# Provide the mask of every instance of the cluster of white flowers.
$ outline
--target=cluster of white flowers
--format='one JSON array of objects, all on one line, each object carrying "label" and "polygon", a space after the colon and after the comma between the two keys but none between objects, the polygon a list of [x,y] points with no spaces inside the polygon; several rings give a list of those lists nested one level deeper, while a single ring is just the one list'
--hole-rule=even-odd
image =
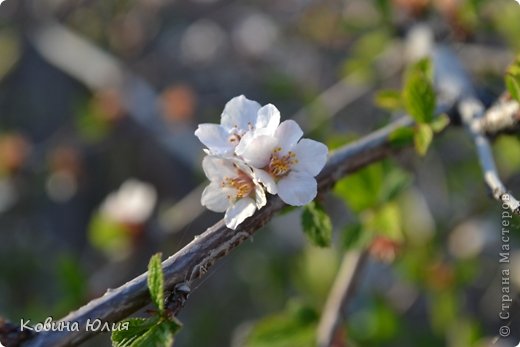
[{"label": "cluster of white flowers", "polygon": [[324,144],[310,139],[301,139],[303,132],[296,122],[289,120],[280,123],[280,113],[274,105],[270,104],[263,106],[241,95],[232,99],[227,103],[221,116],[221,124],[200,124],[195,134],[206,147],[205,151],[207,155],[203,160],[203,170],[211,182],[204,190],[201,200],[202,205],[215,212],[225,212],[224,220],[228,228],[234,229],[248,217],[266,204],[266,191],[271,194],[278,194],[285,203],[295,206],[302,206],[313,200],[317,193],[317,183],[315,177],[322,169],[326,163],[328,150]]}]

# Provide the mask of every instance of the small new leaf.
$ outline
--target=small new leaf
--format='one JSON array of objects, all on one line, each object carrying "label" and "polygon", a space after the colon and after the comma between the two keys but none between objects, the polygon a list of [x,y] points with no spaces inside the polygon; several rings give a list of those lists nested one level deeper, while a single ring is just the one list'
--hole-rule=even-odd
[{"label": "small new leaf", "polygon": [[361,224],[355,223],[357,224],[350,224],[344,229],[343,234],[342,241],[343,247],[347,250],[354,249],[360,247],[363,243],[364,238],[363,237],[363,228]]},{"label": "small new leaf", "polygon": [[392,111],[401,108],[402,106],[401,94],[400,91],[392,90],[382,90],[377,93],[375,97],[375,103],[380,107]]},{"label": "small new leaf", "polygon": [[130,318],[121,322],[121,324],[128,323],[128,329],[124,330],[113,330],[111,338],[113,347],[127,347],[134,346],[135,341],[150,329],[155,323],[152,319],[138,318]]},{"label": "small new leaf", "polygon": [[330,246],[332,235],[332,224],[330,218],[320,205],[313,201],[304,207],[301,220],[303,229],[304,232],[312,243],[320,247],[326,247]]},{"label": "small new leaf", "polygon": [[148,267],[148,274],[147,281],[148,287],[150,294],[152,300],[161,313],[164,311],[164,277],[161,264],[161,253],[157,253],[151,257]]},{"label": "small new leaf", "polygon": [[436,95],[431,80],[432,69],[429,60],[421,60],[410,67],[407,72],[406,76],[405,85],[402,94],[402,99],[406,110],[415,121],[419,123],[429,123],[433,120],[436,104]]},{"label": "small new leaf", "polygon": [[405,147],[413,143],[414,135],[414,131],[412,128],[408,127],[402,127],[394,130],[389,136],[389,141],[391,146],[395,148],[400,148]]},{"label": "small new leaf", "polygon": [[434,133],[438,133],[445,129],[448,125],[449,125],[450,121],[449,117],[445,114],[441,114],[433,120],[430,124],[431,127]]},{"label": "small new leaf", "polygon": [[433,131],[430,125],[426,124],[417,124],[417,126],[415,129],[415,133],[414,138],[415,146],[417,153],[423,156],[427,153],[429,147],[433,139]]},{"label": "small new leaf", "polygon": [[520,102],[520,57],[518,57],[511,66],[510,65],[506,73],[505,79],[505,83],[509,93],[513,99]]}]

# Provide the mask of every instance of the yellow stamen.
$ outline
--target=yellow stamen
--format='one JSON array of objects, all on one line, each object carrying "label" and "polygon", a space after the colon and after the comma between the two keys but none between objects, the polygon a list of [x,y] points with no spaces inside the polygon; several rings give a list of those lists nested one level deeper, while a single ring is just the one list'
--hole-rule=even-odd
[{"label": "yellow stamen", "polygon": [[276,177],[281,177],[287,174],[291,170],[293,165],[297,163],[296,154],[290,150],[285,156],[280,156],[279,153],[283,149],[280,147],[278,147],[273,150],[270,161],[267,168],[267,171]]}]

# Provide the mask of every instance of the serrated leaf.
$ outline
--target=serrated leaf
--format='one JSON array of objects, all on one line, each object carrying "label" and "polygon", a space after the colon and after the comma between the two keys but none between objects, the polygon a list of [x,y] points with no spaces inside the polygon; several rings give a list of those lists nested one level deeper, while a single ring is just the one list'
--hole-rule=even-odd
[{"label": "serrated leaf", "polygon": [[318,247],[329,247],[332,239],[332,224],[330,218],[320,205],[313,201],[304,207],[301,219],[303,230],[309,240]]},{"label": "serrated leaf", "polygon": [[430,124],[431,127],[434,133],[438,133],[445,129],[450,123],[450,118],[445,114],[441,114],[433,120]]},{"label": "serrated leaf", "polygon": [[414,130],[412,128],[408,127],[402,127],[393,131],[389,136],[389,140],[391,145],[395,148],[401,148],[409,145],[413,143],[414,134]]},{"label": "serrated leaf", "polygon": [[374,100],[377,105],[382,108],[389,110],[395,110],[401,108],[402,106],[401,94],[400,91],[394,90],[382,90],[377,93]]},{"label": "serrated leaf", "polygon": [[431,80],[432,69],[429,60],[425,60],[423,59],[413,65],[408,69],[402,94],[402,99],[406,110],[415,121],[419,123],[429,123],[433,120],[436,104],[436,95]]},{"label": "serrated leaf", "polygon": [[429,124],[417,124],[417,126],[415,129],[414,142],[417,153],[423,156],[427,153],[429,147],[433,139],[433,131]]},{"label": "serrated leaf", "polygon": [[151,257],[148,267],[148,274],[147,281],[148,287],[150,294],[152,300],[161,313],[164,311],[164,277],[161,264],[161,253],[157,253]]},{"label": "serrated leaf", "polygon": [[173,337],[174,335],[165,321],[160,323],[153,326],[134,341],[130,347],[171,347],[174,341]]},{"label": "serrated leaf", "polygon": [[114,330],[111,335],[112,343],[112,347],[129,347],[134,345],[132,344],[156,323],[153,319],[137,318],[129,318],[119,323],[123,324],[128,323],[128,329],[124,330]]}]

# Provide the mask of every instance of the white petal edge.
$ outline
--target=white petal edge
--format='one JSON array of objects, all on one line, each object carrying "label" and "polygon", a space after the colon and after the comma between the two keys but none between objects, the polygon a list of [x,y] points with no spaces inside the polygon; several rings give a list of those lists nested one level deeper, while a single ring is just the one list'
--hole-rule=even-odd
[{"label": "white petal edge", "polygon": [[238,129],[247,130],[250,123],[253,127],[256,123],[257,113],[261,106],[260,104],[255,101],[248,99],[243,95],[235,97],[226,103],[221,118],[221,124],[228,128],[232,128],[236,126]]},{"label": "white petal edge", "polygon": [[253,173],[254,177],[256,180],[264,185],[268,193],[275,195],[278,191],[276,183],[274,179],[270,174],[265,171],[261,169],[253,168]]},{"label": "white petal edge", "polygon": [[256,129],[265,129],[266,132],[263,134],[273,135],[280,123],[280,112],[273,104],[268,104],[260,108],[258,112],[258,117],[255,125]]},{"label": "white petal edge", "polygon": [[220,157],[208,155],[203,158],[202,165],[205,174],[210,181],[214,181],[220,183],[223,178],[228,177],[232,178],[237,176],[237,169],[233,166],[233,162],[230,160],[224,159]]},{"label": "white petal edge", "polygon": [[244,160],[248,164],[256,168],[262,168],[266,166],[269,162],[272,152],[277,145],[278,141],[274,137],[263,135],[255,138],[248,143],[239,154]]},{"label": "white petal edge", "polygon": [[303,171],[308,173],[313,176],[316,176],[323,168],[327,160],[328,150],[327,146],[320,142],[313,140],[304,138],[299,141],[293,149],[296,155],[296,158],[298,161],[293,167],[294,170]]},{"label": "white petal edge", "polygon": [[257,209],[259,209],[266,205],[267,201],[264,189],[258,182],[255,182],[255,202]]},{"label": "white petal edge", "polygon": [[275,137],[278,139],[279,145],[282,149],[282,154],[284,154],[288,151],[292,149],[292,148],[298,141],[303,135],[303,132],[300,127],[295,121],[291,120],[286,120],[279,125],[275,133]]},{"label": "white petal edge", "polygon": [[212,153],[219,154],[223,154],[228,153],[233,151],[234,145],[228,141],[229,136],[227,131],[221,125],[215,124],[206,123],[204,124],[199,124],[198,128],[196,129],[195,134],[199,139]]},{"label": "white petal edge", "polygon": [[253,215],[256,210],[256,205],[254,200],[250,198],[242,198],[244,199],[237,200],[234,205],[230,206],[225,213],[224,220],[227,227],[234,230],[247,218]]},{"label": "white petal edge", "polygon": [[202,194],[201,199],[201,204],[206,207],[210,210],[216,212],[225,212],[228,208],[230,204],[229,200],[227,199],[227,195],[226,189],[222,188],[218,183],[213,182],[205,188]]},{"label": "white petal edge", "polygon": [[283,178],[278,183],[278,193],[281,199],[286,203],[293,206],[302,206],[307,204],[315,198],[317,194],[317,183],[314,177],[304,173],[295,172],[293,171]]}]

